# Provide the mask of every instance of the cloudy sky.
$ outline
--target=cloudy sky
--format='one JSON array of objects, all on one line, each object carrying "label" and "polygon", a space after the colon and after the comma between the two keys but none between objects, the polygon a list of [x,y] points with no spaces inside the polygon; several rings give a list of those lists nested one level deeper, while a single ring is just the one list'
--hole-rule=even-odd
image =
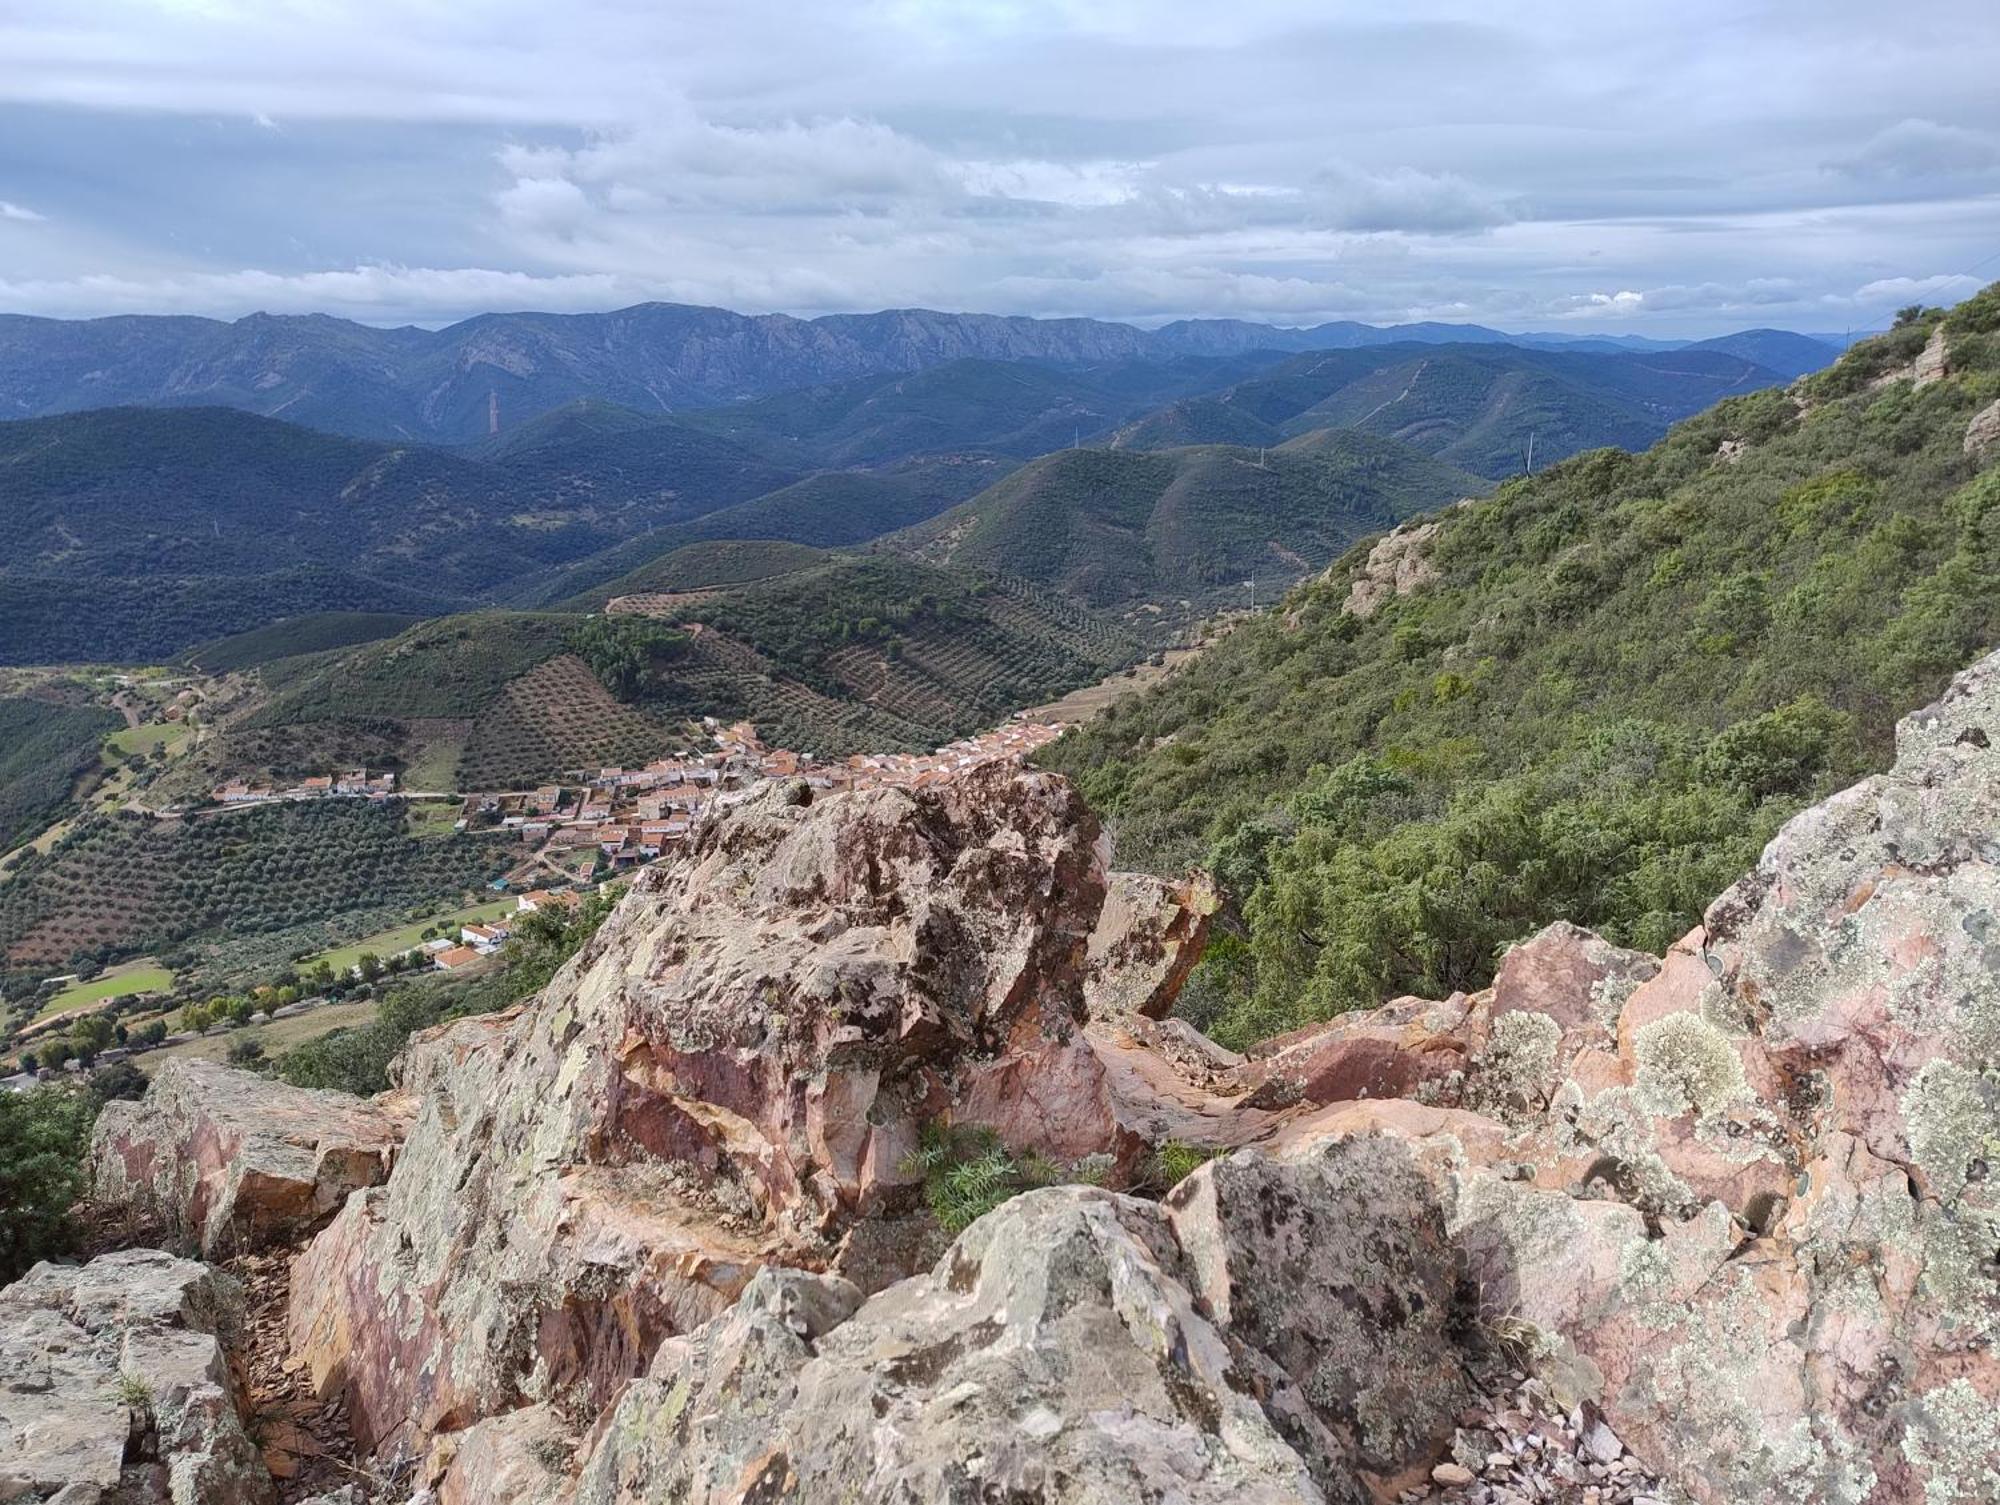
[{"label": "cloudy sky", "polygon": [[490,308],[602,309],[654,298],[808,314],[903,305],[1160,321],[1179,316],[1478,320],[1507,328],[1703,334],[1755,324],[1828,331],[1880,325],[1900,303],[1958,298],[2000,273],[2000,17],[1993,0],[1592,0],[1226,0],[61,0],[0,0],[0,311],[48,314],[327,312],[374,322],[440,323]]}]

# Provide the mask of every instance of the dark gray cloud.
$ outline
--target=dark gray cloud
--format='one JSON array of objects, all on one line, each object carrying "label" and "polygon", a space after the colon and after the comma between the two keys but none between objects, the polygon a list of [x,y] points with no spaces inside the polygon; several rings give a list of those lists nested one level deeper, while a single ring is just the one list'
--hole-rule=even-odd
[{"label": "dark gray cloud", "polygon": [[1183,316],[1479,320],[1507,325],[1699,334],[1755,322],[1810,329],[1865,327],[1904,301],[1963,295],[2000,244],[2000,32],[1987,1],[1629,4],[1243,0],[1225,7],[1182,0],[569,0],[9,0],[0,29],[0,309],[34,312],[324,310],[377,321],[439,322],[492,307],[580,309],[659,297],[806,313],[906,304],[1154,320]]}]

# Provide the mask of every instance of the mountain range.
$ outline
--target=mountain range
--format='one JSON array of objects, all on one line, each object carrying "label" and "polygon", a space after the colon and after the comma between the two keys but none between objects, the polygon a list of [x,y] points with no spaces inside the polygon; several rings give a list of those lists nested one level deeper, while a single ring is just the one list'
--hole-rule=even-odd
[{"label": "mountain range", "polygon": [[[550,410],[589,397],[652,413],[715,406],[785,390],[926,368],[962,359],[1082,365],[1403,343],[1478,343],[1620,349],[1601,337],[1515,336],[1473,325],[1419,324],[1384,328],[1345,322],[1294,330],[1230,320],[1187,321],[1152,330],[1090,319],[1037,319],[908,309],[810,319],[658,303],[594,314],[495,313],[437,329],[371,327],[322,315],[253,315],[230,323],[191,317],[124,316],[82,321],[0,316],[0,417],[30,417],[115,405],[225,405],[358,437],[462,444],[503,434]],[[1833,347],[1782,335],[1797,362],[1833,359]]]}]

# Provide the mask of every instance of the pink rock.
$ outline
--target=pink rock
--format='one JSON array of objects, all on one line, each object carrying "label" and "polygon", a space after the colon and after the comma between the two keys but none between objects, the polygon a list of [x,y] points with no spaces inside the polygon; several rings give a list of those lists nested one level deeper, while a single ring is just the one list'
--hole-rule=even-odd
[{"label": "pink rock", "polygon": [[211,1257],[296,1239],[333,1215],[352,1191],[384,1180],[408,1125],[408,1104],[397,1099],[366,1101],[341,1093],[296,1088],[272,1079],[197,1059],[166,1064],[141,1100],[108,1102],[97,1121],[91,1147],[92,1197],[100,1210],[159,1227],[187,1247]]}]

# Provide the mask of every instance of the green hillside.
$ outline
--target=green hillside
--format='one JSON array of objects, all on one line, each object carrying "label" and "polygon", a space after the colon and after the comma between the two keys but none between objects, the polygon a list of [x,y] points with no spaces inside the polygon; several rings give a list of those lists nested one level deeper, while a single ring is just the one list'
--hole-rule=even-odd
[{"label": "green hillside", "polygon": [[286,618],[330,612],[436,615],[473,606],[640,533],[758,496],[799,478],[710,434],[663,425],[582,432],[554,425],[574,441],[512,451],[496,465],[433,449],[340,438],[225,408],[102,409],[0,426],[0,663],[155,661]]},{"label": "green hillside", "polygon": [[708,541],[742,541],[744,559],[756,554],[759,540],[772,542],[771,558],[785,558],[784,544],[829,548],[860,544],[927,519],[998,481],[1015,467],[1011,459],[979,452],[914,457],[872,470],[824,471],[766,494],[683,523],[658,528],[581,562],[535,587],[519,605],[599,605],[608,597],[643,590],[688,589],[692,586],[659,584],[662,568],[677,576],[682,566],[666,567],[662,560],[691,560]]},{"label": "green hillside", "polygon": [[1021,583],[902,558],[839,555],[784,543],[720,541],[683,547],[620,584],[646,614],[490,611],[435,619],[351,652],[309,655],[265,665],[270,700],[209,738],[161,790],[162,797],[198,798],[224,778],[247,775],[298,776],[351,765],[395,768],[418,791],[528,787],[572,769],[643,762],[687,743],[690,717],[751,718],[775,742],[827,753],[931,746],[985,726],[1025,704],[1097,680],[1136,656],[1136,641],[1069,602]]},{"label": "green hillside", "polygon": [[679,593],[742,585],[790,573],[825,561],[825,551],[800,543],[761,539],[724,539],[683,544],[645,562],[642,566],[567,604],[580,609],[599,609],[609,597],[639,593]]},{"label": "green hillside", "polygon": [[528,452],[644,429],[664,421],[662,415],[645,413],[600,399],[582,398],[541,413],[501,434],[470,447],[472,453],[485,460],[501,463]]},{"label": "green hillside", "polygon": [[1274,363],[1276,355],[1262,354],[1225,359],[1186,357],[1170,360],[1127,360],[1084,368],[1052,366],[1025,360],[962,359],[913,372],[807,388],[723,407],[676,415],[676,421],[721,435],[758,452],[801,466],[844,468],[880,465],[906,456],[976,450],[1024,458],[1102,436],[1124,421],[1162,403],[1226,386]]},{"label": "green hillside", "polygon": [[[1501,946],[1558,917],[1593,926],[1619,942],[1658,949],[1684,931],[1793,810],[1887,760],[1895,718],[1932,697],[1950,674],[2000,638],[2000,465],[1980,471],[1963,446],[1970,415],[2000,395],[2000,288],[1859,347],[1801,385],[1799,401],[1775,389],[1721,403],[1640,455],[1597,450],[1442,516],[1426,555],[1437,579],[1361,620],[1342,608],[1368,550],[1359,547],[1271,615],[1237,630],[1154,692],[1127,700],[1051,752],[1116,826],[1122,861],[1171,868],[1195,858],[1211,863],[1240,907],[1247,942],[1224,942],[1204,965],[1187,1005],[1234,1043],[1404,991],[1435,997],[1485,982]],[[1943,322],[1953,375],[1923,389],[1889,377]]]},{"label": "green hillside", "polygon": [[[513,494],[532,502],[533,514],[516,521],[547,526],[573,512],[592,518],[643,518],[649,527],[690,518],[761,495],[798,479],[798,471],[768,461],[763,454],[672,419],[635,426],[565,427],[560,442],[512,447],[491,466],[507,478]],[[631,526],[619,527],[621,537],[637,530]]]},{"label": "green hillside", "polygon": [[218,674],[267,664],[282,659],[351,647],[396,635],[415,624],[416,618],[400,614],[330,611],[291,617],[203,645],[186,655],[187,663],[207,673]]},{"label": "green hillside", "polygon": [[99,750],[106,735],[123,724],[119,715],[98,707],[39,698],[0,697],[0,854],[38,833],[63,814],[80,777],[99,765]]},{"label": "green hillside", "polygon": [[1244,581],[1254,575],[1273,591],[1328,563],[1360,536],[1406,516],[1484,489],[1485,483],[1401,445],[1366,434],[1343,434],[1305,449],[1268,451],[1212,446],[1149,453],[1103,449],[1063,450],[1031,463],[980,495],[889,542],[929,560],[1005,572],[1069,596],[1089,607],[1138,614],[1165,627],[1245,599]]},{"label": "green hillside", "polygon": [[1277,445],[1287,437],[1285,430],[1263,420],[1243,406],[1218,397],[1196,397],[1172,404],[1118,430],[1109,443],[1114,448],[1146,451],[1200,445],[1224,444],[1251,447]]},{"label": "green hillside", "polygon": [[755,720],[770,741],[825,754],[894,748],[923,749],[990,725],[1021,706],[1094,681],[1132,661],[1136,640],[1064,600],[1020,581],[888,555],[828,556],[812,567],[689,602],[673,611],[675,621],[696,626],[689,655],[661,676],[646,701],[662,713],[738,715]]},{"label": "green hillside", "polygon": [[94,816],[82,822],[46,855],[30,854],[0,889],[0,971],[48,974],[83,959],[112,960],[214,935],[240,936],[279,929],[353,910],[403,907],[480,887],[504,867],[511,852],[502,841],[462,836],[420,840],[406,834],[402,809],[351,801],[275,805],[178,822],[138,816]]},{"label": "green hillside", "polygon": [[1667,426],[1727,396],[1774,385],[1780,376],[1720,342],[1716,347],[1652,353],[1543,350],[1501,344],[1387,345],[1301,354],[1222,391],[1153,413],[1121,430],[1114,442],[1124,448],[1153,449],[1181,443],[1225,442],[1260,445],[1322,427],[1357,428],[1407,443],[1441,460],[1495,480],[1522,472],[1532,434],[1538,466],[1604,444],[1639,449],[1663,435]]}]

